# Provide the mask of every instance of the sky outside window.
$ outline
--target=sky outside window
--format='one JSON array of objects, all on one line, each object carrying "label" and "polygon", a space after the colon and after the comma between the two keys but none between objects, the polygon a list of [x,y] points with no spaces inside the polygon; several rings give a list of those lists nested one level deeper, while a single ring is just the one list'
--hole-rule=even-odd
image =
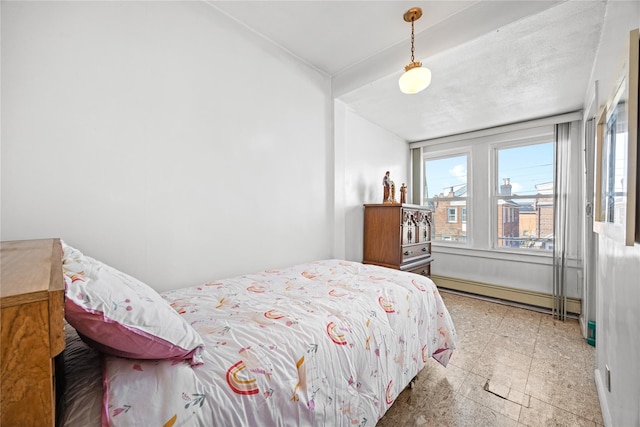
[{"label": "sky outside window", "polygon": [[522,195],[533,195],[537,194],[536,185],[553,182],[553,163],[554,151],[553,142],[539,144],[503,149],[498,150],[498,177],[497,188],[499,189],[505,179],[509,179],[512,187],[511,194]]},{"label": "sky outside window", "polygon": [[451,186],[465,185],[467,182],[467,155],[435,159],[430,159],[425,161],[425,176],[426,178],[425,195],[428,199],[443,193],[446,197]]},{"label": "sky outside window", "polygon": [[[498,150],[498,163],[497,190],[502,183],[504,179],[509,179],[512,186],[512,194],[523,195],[537,195],[536,185],[553,182],[553,168],[554,146],[553,142],[502,149]],[[431,198],[442,193],[446,196],[450,188],[467,184],[467,155],[425,160],[425,197]]]}]

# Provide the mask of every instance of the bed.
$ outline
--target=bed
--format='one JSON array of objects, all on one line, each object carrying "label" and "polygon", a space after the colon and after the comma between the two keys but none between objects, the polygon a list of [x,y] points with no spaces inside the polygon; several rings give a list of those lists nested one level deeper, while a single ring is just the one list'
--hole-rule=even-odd
[{"label": "bed", "polygon": [[66,386],[60,424],[66,426],[214,426],[374,426],[431,357],[446,367],[455,347],[455,328],[434,283],[426,277],[377,266],[339,260],[325,260],[226,279],[157,294],[149,286],[90,257],[63,243],[63,269],[66,285],[66,347],[64,353]]}]

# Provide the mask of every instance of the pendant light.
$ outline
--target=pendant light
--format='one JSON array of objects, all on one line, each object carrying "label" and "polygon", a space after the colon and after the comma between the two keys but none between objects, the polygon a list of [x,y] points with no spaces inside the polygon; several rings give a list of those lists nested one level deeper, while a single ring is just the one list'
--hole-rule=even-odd
[{"label": "pendant light", "polygon": [[427,67],[422,67],[422,62],[414,60],[414,21],[418,20],[422,15],[422,10],[419,8],[412,8],[405,13],[403,17],[406,22],[411,22],[411,62],[405,66],[405,71],[398,81],[401,92],[408,94],[415,94],[427,88],[431,81],[431,72]]}]

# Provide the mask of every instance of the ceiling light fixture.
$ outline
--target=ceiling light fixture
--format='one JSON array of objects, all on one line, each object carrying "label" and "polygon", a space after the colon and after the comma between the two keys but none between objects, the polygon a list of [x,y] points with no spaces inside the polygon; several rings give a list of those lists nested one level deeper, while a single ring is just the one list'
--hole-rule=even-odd
[{"label": "ceiling light fixture", "polygon": [[412,8],[403,15],[404,20],[407,22],[411,22],[411,63],[405,66],[405,71],[398,81],[401,92],[408,94],[415,94],[427,88],[431,81],[431,72],[427,67],[422,67],[422,62],[414,60],[414,21],[418,20],[422,15],[422,10],[419,8]]}]

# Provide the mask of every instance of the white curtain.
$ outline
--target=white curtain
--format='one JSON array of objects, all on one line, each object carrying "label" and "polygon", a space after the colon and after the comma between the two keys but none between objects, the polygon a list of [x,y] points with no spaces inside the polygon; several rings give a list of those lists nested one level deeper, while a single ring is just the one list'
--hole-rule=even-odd
[{"label": "white curtain", "polygon": [[568,206],[568,199],[570,176],[570,161],[571,139],[570,131],[571,123],[556,124],[556,132],[554,179],[554,239],[553,262],[553,297],[554,301],[553,316],[561,320],[565,320],[567,312],[566,282],[567,270],[566,266],[567,254]]}]

